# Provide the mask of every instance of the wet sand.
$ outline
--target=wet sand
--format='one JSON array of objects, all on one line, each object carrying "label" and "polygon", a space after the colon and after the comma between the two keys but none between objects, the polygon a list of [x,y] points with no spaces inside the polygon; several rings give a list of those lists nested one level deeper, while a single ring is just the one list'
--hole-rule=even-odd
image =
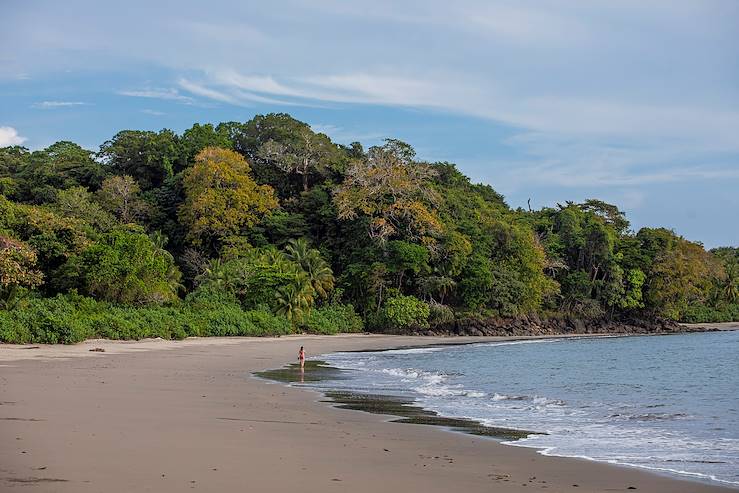
[{"label": "wet sand", "polygon": [[252,378],[251,372],[279,367],[295,359],[299,345],[305,345],[309,356],[330,351],[389,348],[398,346],[494,340],[503,338],[432,338],[354,335],[350,336],[295,336],[269,339],[223,338],[131,342],[91,341],[75,346],[0,346],[0,491],[107,492],[253,491],[262,492],[302,491],[405,492],[517,492],[521,491],[578,492],[633,491],[691,493],[735,491],[721,486],[674,479],[645,471],[582,460],[541,456],[531,449],[506,446],[488,438],[446,431],[430,426],[387,422],[390,417],[331,407],[321,401],[321,394]]}]

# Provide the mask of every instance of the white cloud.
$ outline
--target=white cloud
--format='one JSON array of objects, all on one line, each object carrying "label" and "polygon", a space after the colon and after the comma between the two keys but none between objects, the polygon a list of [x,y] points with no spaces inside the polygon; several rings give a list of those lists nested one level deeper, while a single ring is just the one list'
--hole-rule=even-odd
[{"label": "white cloud", "polygon": [[328,136],[335,142],[345,144],[349,144],[353,142],[361,142],[367,145],[379,144],[382,140],[389,136],[376,132],[358,132],[330,124],[321,124],[315,123],[310,125],[311,129],[317,133],[322,133]]},{"label": "white cloud", "polygon": [[[508,143],[516,149],[516,172],[506,179],[524,187],[528,180],[621,186],[679,180],[732,178],[734,172],[726,163],[739,155],[739,98],[737,79],[739,9],[729,0],[620,0],[616,2],[565,0],[408,0],[400,3],[394,0],[289,0],[288,6],[236,1],[213,2],[207,10],[193,0],[181,0],[176,11],[148,0],[130,0],[123,5],[100,2],[86,6],[47,1],[44,9],[10,9],[7,37],[25,41],[0,69],[37,76],[68,68],[98,68],[133,72],[143,67],[166,74],[162,87],[118,92],[126,96],[167,100],[188,104],[206,100],[242,107],[267,105],[271,108],[283,106],[340,107],[357,104],[427,109],[482,118],[511,128],[523,136]],[[723,161],[713,158],[720,152],[732,155]],[[137,36],[130,36],[130,24],[138,25]]]},{"label": "white cloud", "polygon": [[148,109],[144,109],[140,111],[142,112],[142,113],[155,116],[161,116],[165,115],[165,113],[160,111]]},{"label": "white cloud", "polygon": [[626,101],[619,102],[581,97],[517,97],[515,93],[472,78],[458,81],[439,75],[412,77],[365,72],[329,75],[306,76],[280,79],[270,76],[242,75],[232,70],[209,72],[204,82],[194,83],[187,80],[179,80],[182,88],[199,96],[230,104],[244,105],[253,102],[281,105],[310,105],[318,102],[422,107],[470,115],[500,122],[532,132],[564,137],[631,139],[635,141],[669,139],[692,144],[696,148],[739,152],[739,142],[735,137],[739,124],[739,111],[729,109],[682,105],[637,104]]},{"label": "white cloud", "polygon": [[132,90],[126,90],[118,91],[117,94],[130,97],[158,99],[174,101],[186,104],[190,104],[194,102],[193,98],[180,94],[178,90],[170,88],[168,89],[154,89]]},{"label": "white cloud", "polygon": [[12,127],[8,126],[0,126],[0,147],[5,147],[9,146],[20,145],[27,140],[27,139],[19,135],[16,129]]},{"label": "white cloud", "polygon": [[[224,87],[218,86],[218,89],[182,78],[178,81],[178,85],[183,89],[195,95],[205,98],[224,103],[240,106],[253,106],[253,103],[257,103],[286,106],[315,106],[308,103],[293,101],[262,96],[248,90],[242,89],[250,89],[250,85],[241,83],[237,84],[228,84]],[[282,95],[282,91],[275,91],[274,94]],[[255,78],[252,80],[259,80]]]},{"label": "white cloud", "polygon": [[43,101],[32,104],[32,108],[39,109],[55,109],[72,107],[83,106],[90,104],[88,103],[76,101]]}]

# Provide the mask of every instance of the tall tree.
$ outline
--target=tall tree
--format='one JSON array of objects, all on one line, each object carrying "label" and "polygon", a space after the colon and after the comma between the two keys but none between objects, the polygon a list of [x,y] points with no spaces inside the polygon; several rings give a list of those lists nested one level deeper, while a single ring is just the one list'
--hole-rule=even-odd
[{"label": "tall tree", "polygon": [[384,145],[370,148],[367,159],[355,163],[348,168],[344,182],[336,189],[334,200],[340,220],[348,220],[364,217],[369,220],[368,234],[382,243],[393,237],[416,239],[438,234],[442,231],[442,224],[432,209],[433,204],[440,199],[430,186],[430,178],[436,174],[431,167],[424,163],[417,163],[413,161],[415,153],[409,145],[396,140],[388,139]]},{"label": "tall tree", "polygon": [[334,276],[332,270],[323,258],[318,250],[311,248],[305,238],[295,239],[289,241],[285,249],[285,257],[298,265],[305,272],[314,292],[320,297],[326,299],[329,293],[334,288]]},{"label": "tall tree", "polygon": [[133,176],[143,190],[160,187],[165,180],[171,177],[183,167],[184,163],[183,151],[177,134],[168,129],[164,129],[159,132],[126,130],[118,133],[110,140],[102,144],[98,154],[111,168],[117,174]]},{"label": "tall tree", "polygon": [[139,196],[140,189],[138,183],[130,176],[124,175],[122,176],[114,176],[106,179],[97,194],[99,201],[106,210],[113,214],[123,223],[132,223],[141,219],[147,213],[147,207],[144,201]]},{"label": "tall tree", "polygon": [[266,185],[259,185],[251,178],[251,167],[242,156],[233,151],[209,147],[200,152],[193,167],[185,171],[184,184],[186,199],[179,211],[180,219],[188,228],[188,239],[198,245],[215,246],[218,240],[229,236],[241,234],[245,229],[251,227],[266,214],[277,207],[278,203],[272,188]]},{"label": "tall tree", "polygon": [[37,269],[36,262],[37,258],[36,252],[25,243],[0,234],[0,308],[7,308],[11,306],[20,288],[33,288],[43,283],[43,273]]}]

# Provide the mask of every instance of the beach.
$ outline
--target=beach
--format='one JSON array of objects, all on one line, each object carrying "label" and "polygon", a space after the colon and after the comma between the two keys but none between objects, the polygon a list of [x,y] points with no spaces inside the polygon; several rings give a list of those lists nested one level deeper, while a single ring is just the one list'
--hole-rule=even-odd
[{"label": "beach", "polygon": [[333,408],[318,393],[253,378],[252,373],[293,363],[302,344],[310,356],[335,351],[379,349],[430,344],[499,341],[504,338],[442,338],[365,335],[334,336],[293,336],[277,338],[212,338],[142,342],[90,341],[72,346],[0,346],[0,491],[111,492],[138,491],[324,491],[376,492],[378,488],[387,491],[545,491],[603,492],[608,491],[690,492],[737,491],[722,486],[676,479],[642,470],[577,459],[542,456],[532,449],[502,445],[494,440],[422,425],[390,423],[386,416]]}]

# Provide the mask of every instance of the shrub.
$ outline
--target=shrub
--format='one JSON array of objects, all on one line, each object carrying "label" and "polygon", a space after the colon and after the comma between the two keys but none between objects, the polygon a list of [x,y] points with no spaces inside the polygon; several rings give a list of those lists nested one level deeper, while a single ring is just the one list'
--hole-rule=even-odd
[{"label": "shrub", "polygon": [[711,307],[703,305],[695,305],[689,306],[682,318],[682,322],[693,323],[731,322],[739,320],[739,303],[735,303],[725,305],[721,307]]},{"label": "shrub", "polygon": [[99,338],[134,340],[146,338],[180,339],[190,336],[264,336],[288,334],[293,330],[287,319],[262,310],[243,311],[236,301],[217,297],[213,293],[199,292],[200,296],[194,296],[185,303],[168,306],[135,307],[120,305],[113,305],[75,294],[63,295],[45,299],[29,299],[13,310],[0,311],[0,341],[8,343],[75,343],[90,338]]},{"label": "shrub", "polygon": [[408,296],[400,295],[386,301],[382,310],[382,318],[384,323],[388,328],[395,329],[403,329],[415,326],[424,327],[428,326],[428,321],[430,313],[429,305],[423,301],[413,296]]},{"label": "shrub", "polygon": [[431,303],[429,306],[430,311],[429,316],[429,322],[434,325],[453,322],[455,319],[455,315],[453,310],[449,306],[437,303]]},{"label": "shrub", "polygon": [[352,305],[346,305],[337,303],[325,306],[312,310],[302,323],[301,328],[307,332],[319,334],[329,334],[355,332],[361,332],[364,327],[363,321],[357,314]]}]

